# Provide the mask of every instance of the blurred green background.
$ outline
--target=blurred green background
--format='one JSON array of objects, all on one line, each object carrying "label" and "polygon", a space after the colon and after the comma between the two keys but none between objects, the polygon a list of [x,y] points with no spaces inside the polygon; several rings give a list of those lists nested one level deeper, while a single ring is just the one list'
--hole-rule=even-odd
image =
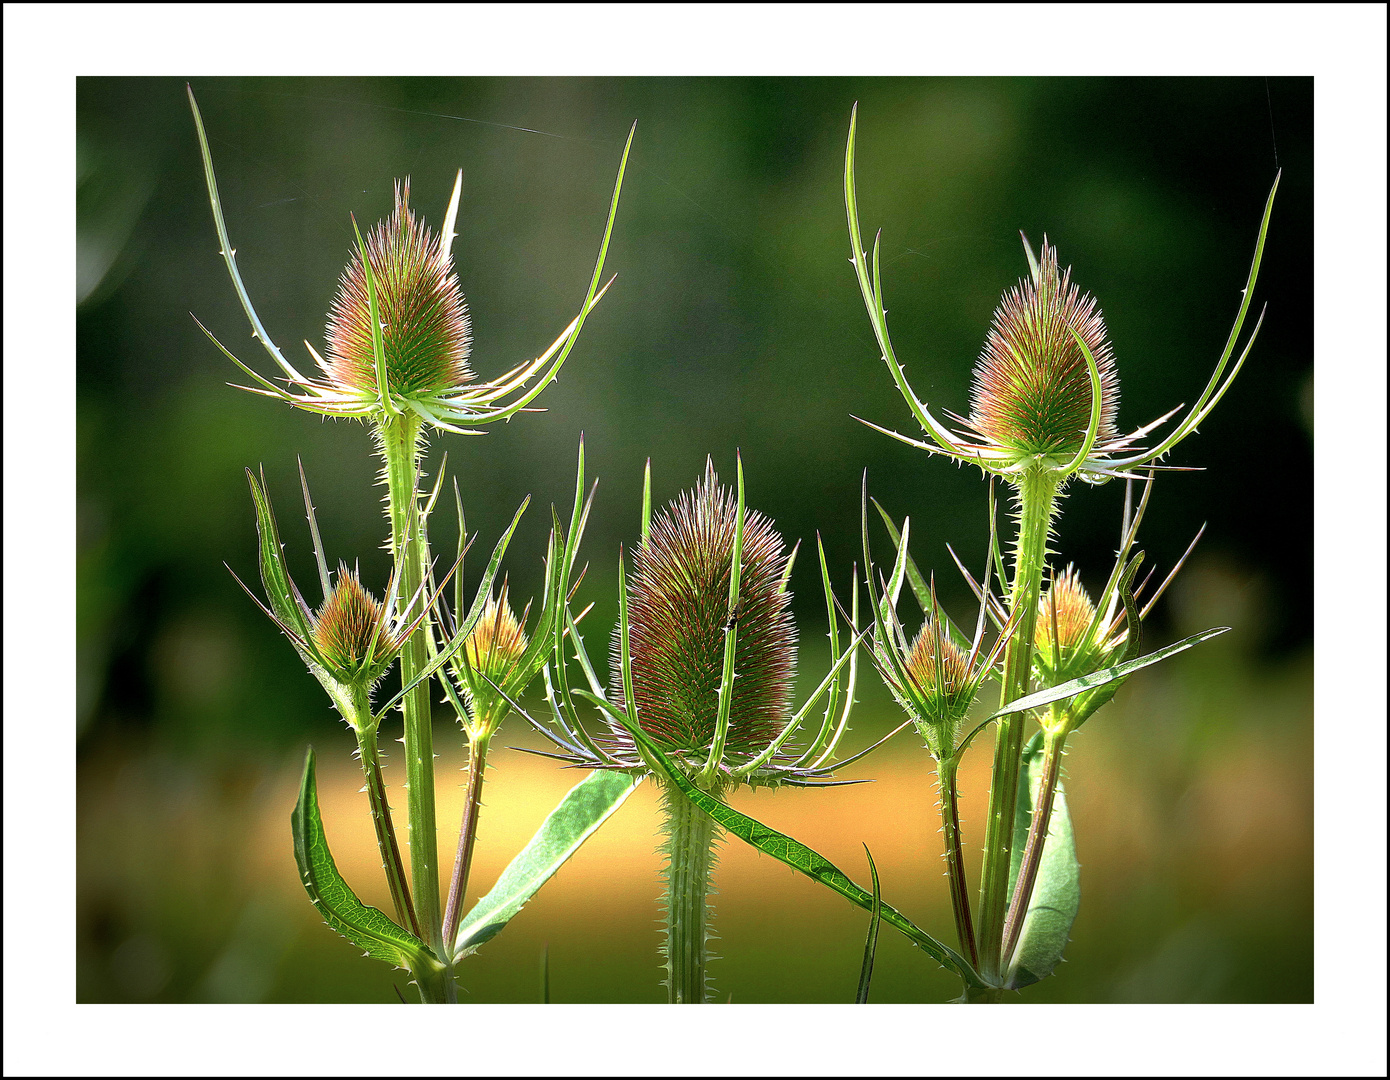
[{"label": "blurred green background", "polygon": [[[674,79],[212,79],[196,82],[239,265],[268,330],[296,365],[308,363],[351,241],[350,211],[367,224],[389,212],[393,179],[409,174],[413,203],[437,229],[457,167],[465,171],[455,256],[473,317],[475,369],[486,378],[540,352],[575,314],[588,281],[626,128],[640,121],[607,265],[618,274],[544,406],[480,439],[436,439],[427,469],[447,451],[474,529],[489,547],[526,493],[534,500],[508,558],[514,597],[537,588],[550,503],[568,507],[579,432],[600,491],[586,543],[595,624],[611,624],[617,544],[633,542],[647,456],[659,502],[694,483],[708,453],[727,478],[741,447],[750,500],[790,538],[821,536],[842,591],[858,553],[859,476],[893,513],[913,515],[913,550],[959,618],[974,619],[944,543],[977,564],[987,535],[981,479],[867,430],[850,414],[915,433],[877,352],[850,268],[840,179],[850,106],[859,101],[858,180],[864,230],[883,229],[884,290],[896,347],[919,394],[937,408],[967,412],[969,375],[999,295],[1027,270],[1017,232],[1050,239],[1103,308],[1120,367],[1123,431],[1196,397],[1226,339],[1276,166],[1284,170],[1256,300],[1270,310],[1247,370],[1205,426],[1169,462],[1205,469],[1162,477],[1139,543],[1165,572],[1204,521],[1207,538],[1148,626],[1154,645],[1220,622],[1235,632],[1135,678],[1073,745],[1069,785],[1083,871],[1083,904],[1060,976],[1025,992],[1032,1001],[1312,1001],[1312,79]],[[182,81],[86,78],[78,81],[78,710],[78,999],[82,1001],[394,1001],[402,976],[366,961],[320,923],[296,881],[287,822],[306,742],[319,748],[325,821],[340,864],[368,902],[387,905],[349,736],[314,680],[220,564],[254,581],[255,528],[242,470],[263,462],[299,581],[314,580],[294,466],[303,458],[330,559],[355,559],[378,592],[386,580],[385,532],[366,434],[227,387],[237,374],[195,327],[190,310],[243,359],[267,372],[220,261]],[[463,973],[467,1001],[535,1001],[540,948],[548,943],[556,1001],[658,1001],[655,797],[644,787]],[[719,874],[717,991],[737,1002],[852,1000],[866,918],[843,901],[740,845],[727,847]],[[875,851],[889,900],[944,936],[950,928],[927,755],[905,736],[853,771],[878,783],[834,791],[753,793],[737,803],[865,878],[861,840]],[[481,894],[577,775],[507,749],[494,754],[472,893]],[[1059,524],[1059,550],[1095,589],[1113,557],[1123,490],[1077,488]],[[873,988],[874,1001],[940,1001],[954,994],[951,978],[885,931]],[[824,669],[824,607],[809,558],[795,574],[804,692]],[[453,852],[463,753],[439,715],[441,848]],[[897,722],[886,692],[866,674],[850,745],[862,746]],[[979,836],[989,751],[977,749],[965,768],[967,836]],[[500,742],[535,745],[514,720]]]}]

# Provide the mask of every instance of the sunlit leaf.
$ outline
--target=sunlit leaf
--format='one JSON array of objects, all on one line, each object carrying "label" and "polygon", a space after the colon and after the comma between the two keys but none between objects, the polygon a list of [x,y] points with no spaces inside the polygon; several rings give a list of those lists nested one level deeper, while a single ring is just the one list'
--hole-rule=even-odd
[{"label": "sunlit leaf", "polygon": [[521,851],[506,868],[494,886],[463,919],[455,941],[455,957],[459,958],[471,952],[500,932],[559,868],[626,799],[642,779],[614,771],[595,771],[568,792]]},{"label": "sunlit leaf", "polygon": [[[1062,958],[1080,902],[1079,865],[1076,858],[1073,829],[1060,779],[1057,785],[1040,866],[1011,965],[1009,988],[1020,989],[1049,976]],[[1016,808],[1010,879],[1010,895],[1018,875],[1030,825],[1032,812],[1038,798],[1043,768],[1042,732],[1037,733],[1028,745],[1019,777],[1019,791]]]},{"label": "sunlit leaf", "polygon": [[424,942],[398,925],[380,910],[363,904],[341,876],[328,847],[317,800],[314,752],[311,747],[307,754],[298,802],[291,818],[295,856],[305,889],[327,925],[375,958],[418,974],[442,972],[443,965]]},{"label": "sunlit leaf", "polygon": [[1126,677],[1140,669],[1151,665],[1228,631],[1230,627],[1217,627],[1196,634],[1142,657],[1122,663],[1026,696],[1010,702],[990,715],[988,720],[1041,707],[1056,701],[1066,699]]}]

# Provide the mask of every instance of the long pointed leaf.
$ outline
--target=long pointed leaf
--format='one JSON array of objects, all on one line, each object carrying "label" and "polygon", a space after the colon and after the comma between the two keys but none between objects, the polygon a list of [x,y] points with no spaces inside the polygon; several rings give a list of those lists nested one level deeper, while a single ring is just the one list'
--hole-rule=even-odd
[{"label": "long pointed leaf", "polygon": [[295,856],[305,890],[328,926],[373,957],[417,974],[442,971],[444,967],[427,945],[413,934],[398,925],[380,910],[363,904],[343,879],[328,848],[317,800],[314,750],[310,748],[307,754],[298,802],[291,818]]},{"label": "long pointed leaf", "polygon": [[454,952],[456,960],[475,950],[502,930],[551,876],[626,799],[641,781],[641,777],[610,771],[595,771],[568,792],[521,851],[505,869],[495,885],[464,918],[455,940]]},{"label": "long pointed leaf", "polygon": [[1053,702],[1065,699],[1125,677],[1140,669],[1151,665],[1228,631],[1230,627],[1216,627],[1191,636],[1140,658],[1134,659],[1014,700],[990,715],[986,720],[992,720],[1005,715],[1034,709]]},{"label": "long pointed leaf", "polygon": [[[871,913],[874,906],[873,895],[857,885],[829,861],[809,847],[745,815],[696,787],[640,728],[619,719],[661,779],[681,792],[726,830],[754,847],[840,894]],[[881,903],[881,918],[896,928],[940,964],[953,970],[970,986],[983,986],[980,977],[963,957],[919,928],[890,905]],[[610,715],[620,718],[614,710]]]}]

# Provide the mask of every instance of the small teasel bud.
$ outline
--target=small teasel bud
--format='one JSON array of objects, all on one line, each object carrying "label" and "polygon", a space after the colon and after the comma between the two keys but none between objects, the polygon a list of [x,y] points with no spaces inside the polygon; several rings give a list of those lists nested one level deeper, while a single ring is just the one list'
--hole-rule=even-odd
[{"label": "small teasel bud", "polygon": [[1070,269],[1060,274],[1056,249],[1045,242],[1035,278],[1022,280],[1001,301],[974,373],[969,424],[987,442],[1023,458],[1038,456],[1067,459],[1082,448],[1092,412],[1092,386],[1085,354],[1072,335],[1073,330],[1084,341],[1096,363],[1101,383],[1101,409],[1098,443],[1114,438],[1119,391],[1115,360],[1096,301],[1070,282]]},{"label": "small teasel bud", "polygon": [[[675,748],[694,749],[710,746],[716,729],[726,630],[736,623],[737,633],[726,751],[760,752],[789,720],[794,673],[796,630],[790,610],[790,595],[780,587],[786,563],[786,546],[768,518],[755,511],[745,511],[739,596],[734,611],[729,610],[729,592],[737,509],[736,493],[720,486],[710,463],[702,482],[652,519],[649,537],[636,552],[634,573],[629,580],[629,635],[633,688],[638,721],[643,730]],[[620,671],[620,646],[614,641],[614,671]],[[615,698],[622,699],[621,675],[614,677]]]},{"label": "small teasel bud", "polygon": [[498,684],[503,683],[509,671],[525,653],[529,640],[509,605],[505,585],[499,597],[489,597],[464,646],[469,666]]},{"label": "small teasel bud", "polygon": [[1040,603],[1034,634],[1035,658],[1038,668],[1057,682],[1091,672],[1113,648],[1115,644],[1099,633],[1100,640],[1093,639],[1089,633],[1096,614],[1095,606],[1082,584],[1073,565],[1069,565],[1054,581]]},{"label": "small teasel bud", "polygon": [[312,622],[312,636],[314,644],[327,664],[331,675],[343,682],[354,682],[362,678],[375,679],[398,650],[401,644],[386,625],[383,607],[361,584],[357,575],[344,564],[340,564],[335,584]]},{"label": "small teasel bud", "polygon": [[[469,318],[458,280],[440,241],[409,208],[409,179],[395,187],[395,208],[390,218],[377,224],[363,242],[375,282],[377,313],[381,324],[384,364],[390,389],[397,394],[436,394],[467,383],[473,377],[467,361],[470,342]],[[320,361],[329,382],[344,390],[376,392],[377,378],[367,283],[360,251],[355,251],[342,275],[326,328],[327,358]]]},{"label": "small teasel bud", "polygon": [[925,706],[925,714],[919,718],[918,729],[938,756],[948,755],[954,747],[957,727],[972,703],[978,687],[978,681],[972,679],[969,656],[951,640],[933,620],[928,620],[915,638],[904,665],[916,688],[918,700]]}]

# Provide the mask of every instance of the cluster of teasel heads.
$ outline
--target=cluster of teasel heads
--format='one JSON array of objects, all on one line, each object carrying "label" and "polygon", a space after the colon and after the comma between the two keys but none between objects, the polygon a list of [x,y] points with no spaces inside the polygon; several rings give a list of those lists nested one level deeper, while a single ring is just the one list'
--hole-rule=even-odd
[{"label": "cluster of teasel heads", "polygon": [[[580,314],[544,353],[491,382],[478,382],[469,364],[470,322],[449,251],[461,188],[457,182],[438,236],[410,209],[408,183],[396,185],[394,213],[358,240],[332,303],[323,356],[306,342],[320,374],[302,376],[269,340],[242,283],[225,229],[204,128],[194,103],[212,209],[226,265],[256,336],[284,375],[280,386],[219,347],[253,383],[243,388],[319,414],[369,422],[383,463],[394,568],[379,602],[345,564],[330,575],[301,467],[301,483],[324,599],[315,612],[289,577],[264,481],[248,472],[259,527],[264,609],[290,640],[355,733],[396,920],[360,903],[335,869],[318,816],[312,750],[293,824],[303,883],[328,924],[374,956],[410,970],[425,1002],[456,1001],[454,966],[500,928],[645,776],[662,788],[667,982],[670,1002],[705,1002],[715,846],[728,831],[872,911],[858,1000],[866,1000],[879,921],[887,921],[963,979],[965,1001],[989,1001],[1052,972],[1075,914],[1076,874],[1059,765],[1067,737],[1109,700],[1129,673],[1221,632],[1219,628],[1139,657],[1141,623],[1183,562],[1150,591],[1133,547],[1161,459],[1208,416],[1244,363],[1255,334],[1227,372],[1249,304],[1270,215],[1271,191],[1244,300],[1222,358],[1195,406],[1154,446],[1139,443],[1180,410],[1121,437],[1117,365],[1096,300],[1080,291],[1045,238],[1039,258],[1024,239],[1030,274],[1003,297],[976,368],[968,415],[948,429],[912,391],[890,345],[880,290],[877,240],[870,265],[860,239],[854,187],[854,117],[846,150],[845,193],[854,268],[887,366],[928,441],[873,427],[919,448],[978,466],[989,476],[990,546],[979,579],[954,560],[980,602],[972,634],[958,629],[907,551],[911,525],[878,509],[897,550],[887,577],[875,570],[869,541],[867,476],[862,507],[863,574],[853,570],[849,612],[838,602],[818,537],[819,566],[830,629],[830,671],[800,708],[793,708],[797,637],[788,591],[795,555],[766,516],[746,507],[741,459],[733,487],[721,486],[711,460],[697,486],[654,514],[648,465],[639,543],[618,561],[619,623],[612,631],[608,682],[597,674],[571,603],[584,572],[574,573],[594,491],[585,492],[583,440],[569,528],[553,517],[539,615],[514,611],[499,568],[526,503],[497,543],[471,603],[465,603],[463,564],[470,545],[457,484],[458,544],[454,563],[438,576],[427,534],[443,482],[420,489],[424,429],[470,434],[526,409],[557,374],[595,303],[627,156],[625,148],[599,258]],[[887,740],[842,760],[862,643],[908,718],[937,764],[946,863],[959,952],[935,939],[880,899],[873,861],[871,894],[810,849],[732,809],[727,796],[740,785],[819,787],[850,782],[832,775]],[[504,718],[514,710],[555,745],[543,754],[589,771],[471,914],[463,914],[489,744]],[[1069,479],[1125,479],[1126,493],[1117,562],[1094,602],[1072,566],[1056,571],[1054,526]],[[430,687],[437,684],[470,746],[464,817],[447,901],[441,909],[435,835]],[[978,903],[967,890],[955,778],[961,756],[981,730],[999,725]],[[411,861],[409,877],[397,843],[375,738],[384,720],[399,705],[404,726]],[[1011,572],[995,530],[995,477],[1013,487],[1017,521]],[[988,681],[1000,683],[1000,707],[967,730],[967,720]],[[919,601],[924,621],[910,636],[897,611],[904,583]],[[541,676],[549,715],[536,720],[520,700]],[[376,685],[399,662],[401,687],[384,705],[373,704]],[[582,713],[596,709],[601,732],[591,735]],[[871,616],[861,620],[859,584],[866,585]],[[1031,716],[1039,733],[1024,747],[1024,722]]]}]

